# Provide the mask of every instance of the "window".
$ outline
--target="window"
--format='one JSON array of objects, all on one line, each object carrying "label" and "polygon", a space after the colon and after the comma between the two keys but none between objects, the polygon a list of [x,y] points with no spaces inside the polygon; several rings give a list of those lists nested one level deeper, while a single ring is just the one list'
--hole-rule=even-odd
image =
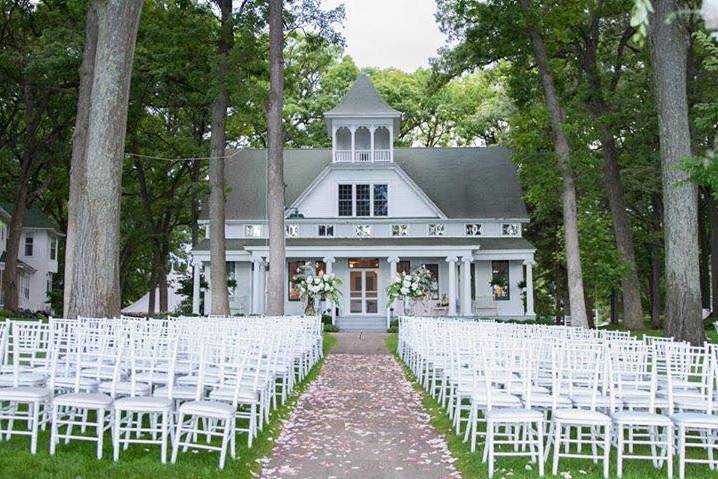
[{"label": "window", "polygon": [[391,228],[392,236],[398,237],[401,236],[407,236],[408,234],[408,225],[406,224],[394,224]]},{"label": "window", "polygon": [[439,300],[439,264],[424,264],[423,267],[428,270],[431,274],[432,283],[431,294],[431,300]]},{"label": "window", "polygon": [[50,241],[50,259],[52,260],[56,260],[57,258],[57,247],[58,245],[57,238],[51,238]]},{"label": "window", "polygon": [[245,225],[245,236],[248,237],[261,237],[261,225]]},{"label": "window", "polygon": [[373,198],[374,216],[388,216],[388,186],[385,184],[379,184],[374,186],[373,191]]},{"label": "window", "polygon": [[371,225],[363,224],[359,224],[361,225],[355,225],[354,227],[355,235],[358,237],[367,237],[371,236]]},{"label": "window", "polygon": [[24,250],[24,255],[29,257],[34,255],[33,254],[33,245],[34,241],[33,234],[31,233],[26,233],[25,235]]},{"label": "window", "polygon": [[[297,276],[305,273],[305,267],[309,261],[306,260],[292,260],[288,262],[288,272],[287,276],[288,280],[288,294],[287,296],[288,300],[293,302],[300,301],[300,292],[294,287],[293,279]],[[314,271],[318,274],[319,272],[324,273],[326,270],[326,264],[322,261],[316,261],[314,264]]]},{"label": "window", "polygon": [[481,235],[482,225],[480,224],[466,224],[465,227],[465,232],[466,236],[479,236]]},{"label": "window", "polygon": [[318,228],[318,236],[323,237],[333,237],[334,235],[334,225],[319,225]]},{"label": "window", "polygon": [[446,229],[446,225],[444,224],[429,224],[428,229],[428,235],[431,236],[444,236],[445,234]]},{"label": "window", "polygon": [[400,274],[404,273],[409,274],[411,271],[411,265],[410,261],[406,260],[402,260],[397,263],[396,269],[396,273]]},{"label": "window", "polygon": [[29,300],[30,296],[29,278],[23,276],[21,280],[21,281],[23,296],[26,300]]},{"label": "window", "polygon": [[294,237],[298,236],[298,225],[296,224],[289,224],[285,225],[285,231],[286,237]]},{"label": "window", "polygon": [[348,258],[348,265],[349,269],[372,269],[379,268],[379,258]]},{"label": "window", "polygon": [[509,300],[510,298],[509,262],[505,260],[501,260],[499,261],[492,261],[492,277],[491,284],[493,291],[495,300]]},{"label": "window", "polygon": [[370,217],[373,216],[388,216],[388,185],[384,184],[340,184],[338,187],[338,216],[345,216]]},{"label": "window", "polygon": [[338,191],[338,198],[339,216],[353,216],[353,185],[340,184]]},{"label": "window", "polygon": [[502,224],[502,232],[503,236],[520,236],[521,232],[521,225],[517,223],[512,223],[508,224]]},{"label": "window", "polygon": [[371,208],[370,185],[366,184],[359,184],[355,185],[356,205],[356,209],[355,216],[371,216]]}]

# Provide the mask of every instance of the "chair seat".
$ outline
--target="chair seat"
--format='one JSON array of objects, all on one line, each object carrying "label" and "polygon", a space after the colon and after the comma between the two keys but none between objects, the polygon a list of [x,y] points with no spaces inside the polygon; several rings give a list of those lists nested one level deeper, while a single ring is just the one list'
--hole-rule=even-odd
[{"label": "chair seat", "polygon": [[[501,407],[514,407],[521,408],[521,400],[516,396],[500,391],[491,391],[491,398],[492,406]],[[477,391],[472,396],[472,400],[482,405],[488,404],[488,394],[484,391]]]},{"label": "chair seat", "polygon": [[[586,394],[580,393],[578,394],[573,394],[569,396],[574,405],[578,407],[589,407],[593,404],[595,404],[595,407],[602,408],[607,408],[611,406],[611,400],[609,396],[605,396],[598,394],[594,397],[590,394]],[[621,405],[621,401],[615,398],[614,403],[617,407]]]},{"label": "chair seat", "polygon": [[[84,390],[88,391],[97,389],[99,385],[99,381],[95,379],[84,377],[79,377],[79,387]],[[54,378],[54,383],[56,387],[74,387],[75,383],[75,376],[60,376]]]},{"label": "chair seat", "polygon": [[[132,395],[132,386],[131,382],[124,381],[120,381],[115,384],[115,393],[119,395]],[[135,396],[147,396],[150,394],[151,388],[149,384],[143,383],[136,383],[134,392]],[[101,382],[99,387],[99,391],[110,395],[112,391],[112,381]]]},{"label": "chair seat", "polygon": [[553,419],[559,421],[566,423],[590,424],[607,425],[611,424],[611,418],[607,415],[597,411],[586,410],[582,409],[557,409],[553,414]]},{"label": "chair seat", "polygon": [[718,415],[711,415],[703,413],[689,412],[687,413],[678,413],[671,416],[671,420],[677,425],[683,425],[691,428],[712,429],[718,428]]},{"label": "chair seat", "polygon": [[148,396],[136,396],[134,397],[125,397],[114,401],[114,408],[117,410],[153,412],[168,412],[172,410],[172,401],[165,398]]},{"label": "chair seat", "polygon": [[[532,406],[541,407],[553,407],[553,395],[549,393],[538,393],[536,394],[532,394],[530,398],[531,404]],[[572,401],[566,396],[560,395],[557,399],[557,406],[561,408],[565,408],[567,409],[573,406]]]},{"label": "chair seat", "polygon": [[112,398],[106,394],[96,393],[69,393],[56,396],[53,400],[53,404],[61,406],[65,406],[83,408],[108,408],[112,403]]},{"label": "chair seat", "polygon": [[543,412],[530,409],[522,408],[500,408],[498,409],[493,409],[485,414],[487,421],[496,422],[532,422],[543,421],[544,417]]},{"label": "chair seat", "polygon": [[48,389],[41,387],[11,387],[7,388],[0,388],[0,401],[14,401],[18,402],[29,401],[39,401],[48,399],[50,396],[50,392]]},{"label": "chair seat", "polygon": [[[196,386],[174,386],[172,394],[175,399],[191,400],[195,399],[196,395]],[[156,388],[152,396],[166,398],[168,397],[168,386],[163,386],[165,387]]]},{"label": "chair seat", "polygon": [[152,371],[145,371],[147,372],[142,372],[135,375],[135,380],[142,382],[146,382],[156,384],[158,383],[163,384],[167,383],[168,376],[166,372]]},{"label": "chair seat", "polygon": [[[44,384],[47,377],[43,374],[32,372],[22,372],[18,374],[18,386],[39,386]],[[14,373],[9,373],[0,375],[0,387],[9,387],[14,386]]]},{"label": "chair seat", "polygon": [[[633,396],[625,396],[621,398],[621,402],[624,408],[633,409],[648,409],[650,406],[650,398],[646,396],[647,397]],[[661,409],[667,409],[669,405],[668,403],[668,399],[663,397],[655,397],[653,403],[654,408]]]},{"label": "chair seat", "polygon": [[660,414],[641,411],[623,411],[612,414],[613,421],[618,424],[633,425],[662,426],[671,427],[672,423],[671,419]]},{"label": "chair seat", "polygon": [[[212,390],[209,395],[210,399],[222,401],[232,401],[234,398],[235,391],[234,387],[225,387]],[[257,402],[259,398],[258,391],[253,390],[253,388],[244,386],[238,390],[238,398],[239,402]]]},{"label": "chair seat", "polygon": [[234,408],[229,403],[218,401],[211,401],[204,400],[200,401],[191,401],[183,403],[179,408],[180,414],[193,415],[203,417],[218,418],[222,418],[224,419],[233,417],[235,413]]},{"label": "chair seat", "polygon": [[[707,410],[708,402],[704,396],[694,396],[692,397],[685,397],[675,398],[674,403],[677,409],[686,410],[692,410],[703,411]],[[712,405],[712,410],[718,410],[718,402],[714,401]]]}]

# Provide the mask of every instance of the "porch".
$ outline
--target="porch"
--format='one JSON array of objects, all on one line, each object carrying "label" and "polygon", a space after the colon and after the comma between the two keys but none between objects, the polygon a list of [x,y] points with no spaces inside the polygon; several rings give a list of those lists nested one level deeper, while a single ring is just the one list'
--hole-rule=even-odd
[{"label": "porch", "polygon": [[[426,239],[420,246],[411,240],[363,239],[287,240],[287,263],[285,267],[285,314],[302,315],[303,307],[298,294],[292,287],[291,280],[299,267],[309,262],[324,273],[334,273],[341,281],[341,303],[326,308],[338,318],[365,318],[386,319],[404,313],[401,301],[388,305],[385,290],[395,275],[403,271],[412,271],[422,266],[430,270],[437,284],[431,298],[414,305],[413,314],[444,316],[533,318],[533,247],[526,240],[445,238],[441,241]],[[263,240],[228,240],[228,275],[237,285],[230,289],[230,305],[233,314],[264,314],[266,307],[266,284],[268,247]],[[198,286],[202,269],[207,281],[209,253],[202,250],[201,245],[194,251],[195,277],[193,312],[200,314],[200,294],[206,295],[204,314],[211,314],[208,289],[202,292]]]}]

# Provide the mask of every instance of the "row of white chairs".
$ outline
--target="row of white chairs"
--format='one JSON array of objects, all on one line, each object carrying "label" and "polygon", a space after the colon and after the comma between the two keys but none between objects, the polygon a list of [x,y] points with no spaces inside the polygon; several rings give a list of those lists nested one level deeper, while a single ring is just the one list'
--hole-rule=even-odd
[{"label": "row of white chairs", "polygon": [[543,477],[545,464],[552,452],[552,472],[556,476],[561,458],[583,458],[602,464],[604,478],[609,476],[610,454],[615,448],[617,477],[621,477],[625,460],[648,460],[658,469],[664,468],[669,479],[673,474],[673,456],[677,453],[679,477],[684,479],[686,463],[702,464],[718,472],[718,348],[712,343],[697,347],[667,338],[648,336],[639,341],[626,332],[588,330],[581,328],[428,318],[402,317],[400,321],[398,352],[426,390],[438,400],[452,419],[455,430],[475,450],[478,438],[484,438],[483,460],[488,463],[489,478],[493,476],[496,456],[528,456]]},{"label": "row of white chairs", "polygon": [[286,401],[296,384],[306,376],[322,355],[321,322],[316,318],[294,317],[186,317],[163,319],[122,317],[106,318],[51,319],[47,322],[8,320],[0,324],[0,441],[18,435],[30,436],[30,452],[36,454],[39,430],[50,427],[50,453],[54,455],[58,446],[73,441],[91,441],[96,443],[98,460],[102,457],[105,434],[110,433],[114,460],[133,443],[160,445],[160,462],[165,463],[171,448],[171,463],[175,462],[180,451],[202,449],[220,452],[219,467],[224,468],[227,452],[236,457],[236,435],[246,432],[248,448],[269,419],[271,410]]}]

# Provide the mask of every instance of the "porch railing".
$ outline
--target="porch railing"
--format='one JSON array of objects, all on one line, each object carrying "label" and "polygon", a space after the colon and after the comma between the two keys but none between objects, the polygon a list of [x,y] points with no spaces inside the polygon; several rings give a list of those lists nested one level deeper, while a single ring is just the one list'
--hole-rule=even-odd
[{"label": "porch railing", "polygon": [[360,163],[383,162],[392,162],[392,151],[389,149],[377,149],[373,150],[367,149],[365,150],[336,150],[334,154],[334,162],[343,163]]}]

